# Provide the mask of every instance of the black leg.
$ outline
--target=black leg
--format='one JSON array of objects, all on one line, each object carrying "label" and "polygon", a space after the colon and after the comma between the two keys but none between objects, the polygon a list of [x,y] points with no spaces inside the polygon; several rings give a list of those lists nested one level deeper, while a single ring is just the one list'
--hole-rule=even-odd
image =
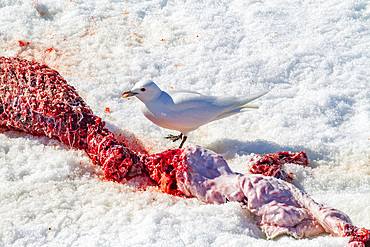
[{"label": "black leg", "polygon": [[187,138],[188,137],[184,135],[184,136],[180,145],[179,148],[183,148],[182,147],[185,142]]},{"label": "black leg", "polygon": [[164,138],[172,140],[174,142],[178,140],[182,139],[183,135],[182,132],[181,134],[176,136],[174,135],[169,135],[166,137]]}]

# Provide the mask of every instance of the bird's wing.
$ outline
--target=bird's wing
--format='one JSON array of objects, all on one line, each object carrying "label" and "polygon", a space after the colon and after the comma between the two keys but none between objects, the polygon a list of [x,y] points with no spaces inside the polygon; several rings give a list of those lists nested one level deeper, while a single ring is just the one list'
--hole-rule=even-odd
[{"label": "bird's wing", "polygon": [[218,97],[216,102],[215,103],[215,104],[225,106],[229,106],[231,111],[232,110],[242,107],[240,108],[245,108],[251,106],[250,108],[256,108],[256,106],[254,105],[248,105],[248,103],[268,93],[270,91],[265,91],[240,97],[231,97],[233,96],[225,97]]},{"label": "bird's wing", "polygon": [[248,109],[259,109],[258,105],[251,104],[247,104],[250,102],[268,93],[270,91],[265,91],[257,93],[238,98],[234,97],[220,98],[217,103],[217,104],[225,106],[225,109],[225,110],[212,120],[212,121],[220,119],[239,113],[247,110]]},{"label": "bird's wing", "polygon": [[174,124],[177,126],[182,126],[183,129],[195,129],[202,125],[212,121],[236,114],[242,111],[246,108],[257,108],[253,105],[245,105],[249,102],[265,94],[266,92],[259,93],[239,98],[235,97],[219,97],[203,95],[199,93],[188,91],[177,91],[175,92],[171,92],[170,97],[165,100],[162,100],[163,105],[158,105],[155,109],[160,109],[162,121],[166,122],[167,126]]},{"label": "bird's wing", "polygon": [[241,97],[242,105],[244,105],[264,95],[268,93],[269,91],[270,90],[265,90],[267,91],[264,91],[257,93],[245,96],[246,97]]},{"label": "bird's wing", "polygon": [[213,106],[217,106],[218,107],[215,103],[217,101],[217,97],[209,96],[201,94],[196,92],[190,91],[191,90],[187,91],[181,90],[183,91],[177,91],[171,92],[171,94],[170,95],[173,101],[173,105],[171,106],[171,110],[177,111],[181,111],[190,109],[194,108],[198,108],[200,109],[205,108],[205,109]]},{"label": "bird's wing", "polygon": [[173,103],[170,107],[172,111],[182,111],[194,108],[207,109],[215,113],[217,112],[217,115],[233,111],[235,113],[239,112],[243,109],[248,108],[259,108],[255,105],[249,105],[248,103],[268,93],[268,91],[265,91],[249,95],[243,97],[221,96],[220,97],[214,96],[209,96],[201,94],[196,92],[188,91],[178,91],[170,93]]},{"label": "bird's wing", "polygon": [[200,94],[202,93],[198,93],[198,92],[186,89],[171,89],[173,90],[166,91],[169,95],[182,94]]},{"label": "bird's wing", "polygon": [[[196,129],[200,126],[205,124],[211,121],[225,110],[224,108],[219,106],[214,103],[218,99],[215,97],[203,95],[199,93],[188,91],[182,91],[172,92],[171,90],[171,97],[164,100],[164,94],[161,102],[165,104],[156,106],[156,109],[159,109],[160,113],[159,115],[163,122],[165,122],[168,128],[176,129],[174,126],[178,126],[178,130],[186,131],[190,131]],[[170,125],[173,125],[171,128]]]}]

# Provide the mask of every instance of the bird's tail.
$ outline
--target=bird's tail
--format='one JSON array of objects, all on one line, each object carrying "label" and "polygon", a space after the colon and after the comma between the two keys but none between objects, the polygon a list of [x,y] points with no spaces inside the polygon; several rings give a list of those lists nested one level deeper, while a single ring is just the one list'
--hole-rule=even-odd
[{"label": "bird's tail", "polygon": [[[264,91],[257,93],[249,95],[241,99],[242,105],[239,107],[244,108],[256,108],[252,106],[256,106],[254,105],[250,105],[246,104],[268,93],[269,91],[267,90],[265,91]],[[251,106],[253,107],[248,107]]]},{"label": "bird's tail", "polygon": [[243,111],[243,109],[247,108],[258,109],[259,107],[258,105],[252,104],[246,104],[268,93],[270,91],[263,91],[261,92],[250,95],[247,96],[241,100],[241,105],[235,109],[231,110],[234,112],[239,112]]},{"label": "bird's tail", "polygon": [[229,110],[224,112],[214,119],[212,121],[224,118],[238,113],[243,112],[249,109],[258,109],[259,107],[258,105],[252,104],[246,104],[268,93],[270,91],[265,91],[258,93],[246,96],[246,97],[239,101],[241,105],[234,108],[229,109]]},{"label": "bird's tail", "polygon": [[238,107],[239,108],[250,108],[257,109],[260,107],[258,105],[250,104],[246,104]]}]

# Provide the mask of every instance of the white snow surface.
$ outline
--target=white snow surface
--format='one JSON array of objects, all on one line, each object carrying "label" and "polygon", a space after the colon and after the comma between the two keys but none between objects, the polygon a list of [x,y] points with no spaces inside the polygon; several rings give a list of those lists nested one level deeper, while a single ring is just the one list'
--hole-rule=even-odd
[{"label": "white snow surface", "polygon": [[[356,226],[370,228],[370,5],[368,0],[286,0],[269,1],[259,0],[218,0],[212,1],[190,0],[123,0],[57,0],[22,1],[0,0],[0,55],[31,59],[44,63],[57,70],[74,87],[96,114],[104,119],[111,131],[126,138],[134,150],[139,145],[154,154],[179,145],[162,138],[173,132],[154,125],[141,114],[139,99],[121,99],[120,95],[142,78],[152,79],[165,90],[188,89],[206,94],[239,96],[268,89],[270,93],[255,101],[260,108],[203,126],[189,135],[188,142],[200,145],[223,155],[235,172],[247,173],[246,164],[254,155],[282,151],[307,151],[310,166],[285,165],[287,170],[294,173],[295,185],[309,193],[316,201],[340,210],[349,215]],[[253,216],[237,203],[218,205],[205,204],[195,199],[181,198],[161,193],[154,186],[142,190],[134,183],[117,183],[105,181],[99,167],[95,167],[84,152],[71,149],[57,141],[13,131],[1,131],[0,139],[0,246],[311,246],[343,246],[348,240],[344,238],[336,238],[326,234],[306,239],[295,239],[286,235],[269,241],[257,226]],[[134,136],[140,140],[136,145]]]}]

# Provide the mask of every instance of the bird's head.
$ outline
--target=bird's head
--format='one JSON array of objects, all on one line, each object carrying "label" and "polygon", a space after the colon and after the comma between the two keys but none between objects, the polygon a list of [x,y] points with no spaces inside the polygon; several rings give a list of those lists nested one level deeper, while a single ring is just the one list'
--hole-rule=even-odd
[{"label": "bird's head", "polygon": [[124,98],[135,96],[140,100],[143,102],[146,102],[154,99],[160,96],[162,92],[162,91],[153,81],[149,80],[142,80],[138,82],[137,82],[133,88],[129,91],[124,92],[121,96]]}]

